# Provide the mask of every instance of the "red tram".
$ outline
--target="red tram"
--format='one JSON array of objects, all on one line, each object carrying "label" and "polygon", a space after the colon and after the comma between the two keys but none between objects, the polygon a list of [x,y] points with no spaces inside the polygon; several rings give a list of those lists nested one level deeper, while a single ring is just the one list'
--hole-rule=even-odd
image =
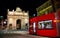
[{"label": "red tram", "polygon": [[29,21],[30,23],[29,30],[29,34],[36,34],[36,32],[37,28],[36,30],[37,21],[36,16],[35,18],[31,18]]},{"label": "red tram", "polygon": [[35,17],[30,19],[30,20],[29,33],[32,34],[36,34],[40,36],[44,36],[53,37],[60,37],[60,11],[56,12],[58,13],[53,13],[55,12],[48,14],[44,15]]}]

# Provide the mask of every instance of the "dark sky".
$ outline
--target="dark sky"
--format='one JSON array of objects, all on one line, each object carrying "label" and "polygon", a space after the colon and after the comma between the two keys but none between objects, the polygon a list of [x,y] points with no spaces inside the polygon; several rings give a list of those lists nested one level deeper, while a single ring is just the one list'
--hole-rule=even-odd
[{"label": "dark sky", "polygon": [[15,7],[19,7],[23,10],[27,11],[28,10],[29,11],[29,15],[32,16],[34,13],[37,14],[36,9],[38,7],[43,4],[43,3],[47,1],[48,0],[0,0],[0,15],[3,15],[5,19],[7,15],[7,9],[11,9],[10,10],[17,8]]}]

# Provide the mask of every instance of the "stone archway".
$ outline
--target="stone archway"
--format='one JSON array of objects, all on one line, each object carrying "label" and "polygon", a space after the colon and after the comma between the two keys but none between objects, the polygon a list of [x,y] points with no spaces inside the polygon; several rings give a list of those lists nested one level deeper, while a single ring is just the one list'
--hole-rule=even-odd
[{"label": "stone archway", "polygon": [[25,29],[25,24],[29,22],[24,20],[26,19],[29,20],[29,14],[27,10],[27,12],[23,11],[21,11],[23,10],[18,7],[16,9],[16,10],[9,11],[9,9],[6,11],[8,12],[7,17],[8,20],[7,29],[9,29],[9,24],[12,24],[12,30],[22,29],[20,30]]},{"label": "stone archway", "polygon": [[18,19],[16,21],[17,30],[21,29],[21,21],[22,20]]}]

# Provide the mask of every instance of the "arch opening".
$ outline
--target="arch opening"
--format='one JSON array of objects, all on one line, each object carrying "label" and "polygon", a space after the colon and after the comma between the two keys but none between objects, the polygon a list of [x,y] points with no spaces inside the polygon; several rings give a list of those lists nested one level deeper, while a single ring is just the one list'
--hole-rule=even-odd
[{"label": "arch opening", "polygon": [[21,28],[21,21],[22,20],[18,19],[16,21],[17,30],[20,30]]}]

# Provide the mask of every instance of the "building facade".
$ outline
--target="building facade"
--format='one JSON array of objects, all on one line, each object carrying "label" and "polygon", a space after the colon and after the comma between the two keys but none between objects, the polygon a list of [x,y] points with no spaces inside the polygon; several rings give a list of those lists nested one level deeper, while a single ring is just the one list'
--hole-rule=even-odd
[{"label": "building facade", "polygon": [[37,8],[36,7],[37,12],[37,16],[39,16],[50,13],[54,11],[56,12],[56,11],[60,9],[60,0],[49,0],[43,4]]},{"label": "building facade", "polygon": [[27,10],[27,12],[23,11],[18,7],[17,6],[16,11],[13,10],[11,11],[10,12],[8,8],[7,20],[8,18],[7,22],[8,21],[7,25],[7,29],[10,29],[14,30],[18,29],[16,30],[21,29],[26,29],[26,26],[28,29],[29,23],[29,14]]},{"label": "building facade", "polygon": [[43,15],[53,11],[52,4],[51,0],[49,0],[43,4],[37,8],[36,7],[37,12],[37,16]]}]

